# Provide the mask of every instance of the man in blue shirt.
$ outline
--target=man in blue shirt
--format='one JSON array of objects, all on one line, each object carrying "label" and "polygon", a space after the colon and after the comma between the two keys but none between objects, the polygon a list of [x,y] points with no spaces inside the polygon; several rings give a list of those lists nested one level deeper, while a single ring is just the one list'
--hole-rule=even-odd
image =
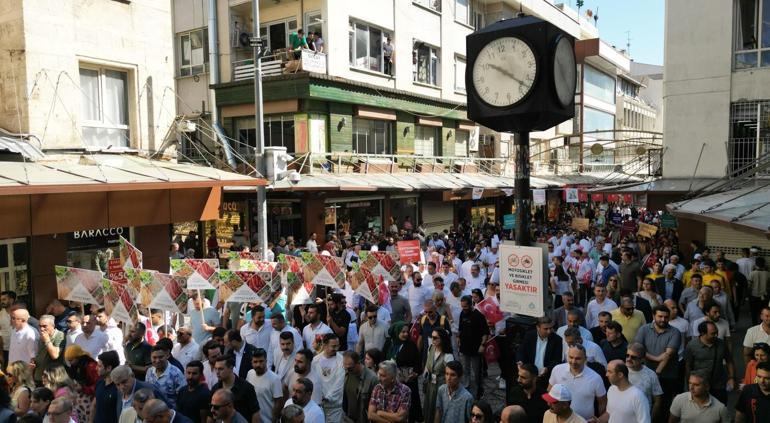
[{"label": "man in blue shirt", "polygon": [[99,379],[96,384],[95,391],[95,398],[94,423],[110,423],[115,421],[114,416],[119,416],[119,412],[117,409],[117,403],[119,394],[116,386],[111,379],[110,374],[112,370],[120,365],[119,357],[116,351],[106,351],[99,355],[97,360]]},{"label": "man in blue shirt", "polygon": [[146,382],[153,385],[166,395],[169,403],[173,409],[176,405],[177,392],[186,385],[186,380],[183,374],[177,367],[170,365],[168,359],[169,353],[162,347],[156,345],[152,351],[151,357],[152,365],[148,370],[146,376]]}]

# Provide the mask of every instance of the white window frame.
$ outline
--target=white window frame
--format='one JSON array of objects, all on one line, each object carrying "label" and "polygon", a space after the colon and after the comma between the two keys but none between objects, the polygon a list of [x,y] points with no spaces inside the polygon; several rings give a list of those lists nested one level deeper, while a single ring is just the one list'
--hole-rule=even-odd
[{"label": "white window frame", "polygon": [[[470,140],[471,136],[471,131],[459,129],[455,129],[455,143],[454,156],[461,157],[468,157]],[[462,143],[460,140],[462,137],[464,140]],[[460,134],[464,134],[461,138]]]},{"label": "white window frame", "polygon": [[312,30],[315,31],[317,27],[319,32],[321,31],[323,37],[323,21],[322,10],[315,10],[313,11],[305,12],[303,19],[303,28],[306,35]]},{"label": "white window frame", "polygon": [[[98,89],[98,106],[99,120],[92,120],[80,119],[81,131],[86,128],[99,128],[123,130],[126,131],[126,138],[123,144],[115,147],[130,147],[131,143],[131,132],[130,128],[131,116],[130,102],[131,76],[129,70],[110,67],[99,66],[94,64],[84,63],[80,63],[79,70],[82,69],[97,71],[99,80]],[[106,87],[106,71],[120,72],[126,75],[125,109],[126,113],[126,123],[105,122],[104,111],[104,103]],[[85,97],[85,90],[81,92],[81,101],[86,101]],[[89,100],[94,102],[94,99]]]},{"label": "white window frame", "polygon": [[[413,81],[422,84],[434,86],[440,86],[441,82],[440,77],[441,62],[440,57],[440,49],[434,46],[416,39],[413,42],[413,53],[416,61],[414,64]],[[429,58],[426,70],[426,80],[420,80],[420,64],[419,59],[420,49],[427,49]]]},{"label": "white window frame", "polygon": [[[434,157],[439,155],[435,152],[441,145],[441,128],[433,126],[415,124],[414,149],[414,156]],[[422,136],[426,134],[430,135],[431,130],[433,133],[432,141],[428,139],[431,138]]]},{"label": "white window frame", "polygon": [[[455,92],[466,94],[465,79],[465,71],[467,68],[467,62],[466,58],[458,55],[454,56],[454,73],[455,77],[454,84],[454,88]],[[462,70],[458,69],[458,64],[463,63]],[[462,86],[458,86],[458,81],[462,81]]]},{"label": "white window frame", "polygon": [[[207,73],[209,69],[209,65],[208,34],[208,29],[206,27],[180,33],[177,34],[177,42],[179,63],[178,74],[181,77],[192,76]],[[186,37],[191,40],[191,34],[201,31],[203,55],[202,63],[193,63],[192,45],[190,40],[191,49],[190,64],[185,66],[182,62],[183,60],[184,48],[183,39]],[[196,71],[196,67],[201,69]]]},{"label": "white window frame", "polygon": [[[29,250],[30,246],[26,238],[14,238],[10,239],[4,239],[0,240],[0,245],[7,245],[7,253],[8,267],[0,267],[0,275],[7,275],[7,285],[3,283],[3,278],[0,278],[0,289],[4,291],[6,290],[10,290],[18,292],[18,281],[16,279],[16,272],[23,272],[27,273],[27,291],[23,292],[19,292],[19,296],[26,296],[30,294],[30,281],[28,272],[29,260]],[[24,264],[16,266],[13,247],[17,244],[26,244],[27,252],[27,257],[24,258]]]},{"label": "white window frame", "polygon": [[283,23],[285,26],[285,44],[286,48],[291,48],[290,37],[291,33],[299,30],[298,22],[296,16],[292,16],[260,24],[260,37],[264,42],[265,48],[271,48],[271,41],[269,28],[270,26]]},{"label": "white window frame", "polygon": [[441,6],[442,0],[412,0],[412,3],[420,7],[425,8],[437,13],[441,13]]},{"label": "white window frame", "polygon": [[[387,42],[387,38],[391,36],[391,32],[381,27],[352,19],[349,22],[349,64],[352,69],[362,69],[370,72],[385,73],[384,58],[384,50],[383,45]],[[361,65],[357,65],[357,40],[356,33],[359,28],[366,28],[367,38],[367,60],[365,64]],[[377,69],[372,69],[372,66],[368,63],[368,59],[371,58],[371,34],[372,30],[376,30],[380,32],[380,49]]]}]

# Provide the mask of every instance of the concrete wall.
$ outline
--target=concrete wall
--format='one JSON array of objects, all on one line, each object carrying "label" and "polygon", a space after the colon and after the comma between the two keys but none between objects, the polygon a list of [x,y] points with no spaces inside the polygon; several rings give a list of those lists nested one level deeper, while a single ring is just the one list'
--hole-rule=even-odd
[{"label": "concrete wall", "polygon": [[[82,93],[80,89],[79,66],[85,63],[128,72],[128,101],[131,147],[143,149],[153,149],[159,146],[175,114],[175,102],[173,93],[165,92],[166,88],[174,89],[174,52],[172,46],[170,3],[151,0],[135,0],[128,4],[114,1],[64,0],[23,0],[3,1],[11,8],[0,8],[0,22],[4,22],[0,42],[0,47],[12,46],[23,47],[25,72],[15,74],[23,83],[20,91],[29,95],[19,100],[22,111],[22,130],[36,134],[42,139],[44,148],[79,148],[84,146],[81,135],[80,118]],[[0,80],[8,81],[10,71],[5,58],[0,63]],[[0,121],[4,127],[13,117],[5,105]],[[23,18],[23,32],[19,31],[20,13]],[[3,100],[7,98],[8,87],[4,83]]]},{"label": "concrete wall", "polygon": [[197,79],[193,76],[179,77],[180,54],[181,50],[178,34],[197,29],[208,27],[208,0],[172,0],[172,7],[174,63],[174,75],[176,79],[176,106],[178,114],[188,114],[199,113],[203,111],[211,111],[208,86],[209,82],[209,73],[205,72],[197,75]]},{"label": "concrete wall", "polygon": [[23,0],[5,0],[0,3],[0,127],[15,132],[22,132],[27,130],[29,117],[26,105],[27,86],[25,82],[27,78],[25,63],[24,23],[21,4]]},{"label": "concrete wall", "polygon": [[667,149],[663,168],[665,177],[692,177],[698,154],[704,142],[703,158],[697,172],[698,177],[724,177],[727,164],[725,144],[729,136],[729,113],[731,94],[731,79],[743,80],[745,76],[756,72],[739,72],[734,79],[731,68],[732,46],[732,2],[716,0],[678,0],[666,2],[665,16],[664,89],[664,107],[667,112],[664,116],[664,145]]}]

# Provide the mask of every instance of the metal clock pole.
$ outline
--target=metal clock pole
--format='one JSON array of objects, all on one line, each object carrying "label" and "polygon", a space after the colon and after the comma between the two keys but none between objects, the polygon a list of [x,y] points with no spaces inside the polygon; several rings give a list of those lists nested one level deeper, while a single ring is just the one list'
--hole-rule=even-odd
[{"label": "metal clock pole", "polygon": [[530,178],[530,136],[529,131],[522,131],[514,138],[516,148],[515,187],[516,220],[515,224],[517,245],[522,246],[529,246],[531,243],[529,226],[531,221]]}]

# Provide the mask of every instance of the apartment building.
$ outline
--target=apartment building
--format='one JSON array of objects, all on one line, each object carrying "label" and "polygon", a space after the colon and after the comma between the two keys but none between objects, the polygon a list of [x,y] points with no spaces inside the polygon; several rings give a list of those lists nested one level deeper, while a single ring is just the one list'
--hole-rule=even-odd
[{"label": "apartment building", "polygon": [[117,253],[118,236],[124,236],[144,251],[144,266],[151,269],[168,269],[168,247],[171,223],[216,219],[223,185],[257,185],[261,180],[212,168],[149,159],[155,152],[160,153],[175,128],[176,111],[173,38],[169,3],[153,0],[3,0],[0,4],[0,200],[0,290],[13,290],[39,312],[56,296],[54,264],[106,270],[106,258]]}]

